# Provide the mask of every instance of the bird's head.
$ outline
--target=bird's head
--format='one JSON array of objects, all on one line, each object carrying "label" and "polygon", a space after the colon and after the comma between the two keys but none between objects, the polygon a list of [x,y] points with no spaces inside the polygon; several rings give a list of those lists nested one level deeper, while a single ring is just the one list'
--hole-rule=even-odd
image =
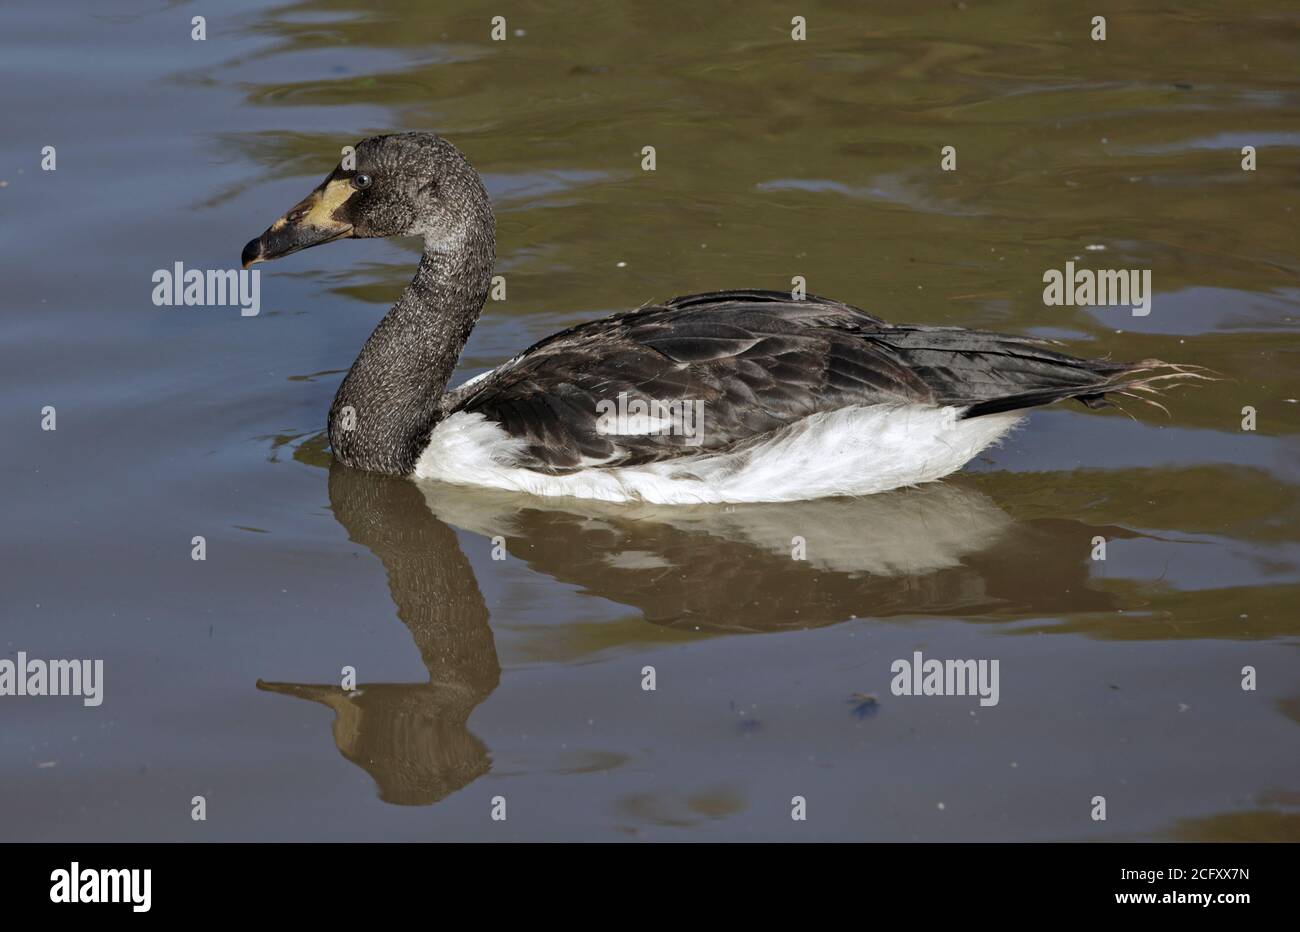
[{"label": "bird's head", "polygon": [[241,257],[244,268],[338,239],[420,235],[426,239],[426,250],[454,249],[463,246],[466,237],[491,235],[492,215],[488,197],[476,172],[455,146],[433,133],[405,133],[369,137],[356,144],[353,151],[306,197],[245,246]]}]

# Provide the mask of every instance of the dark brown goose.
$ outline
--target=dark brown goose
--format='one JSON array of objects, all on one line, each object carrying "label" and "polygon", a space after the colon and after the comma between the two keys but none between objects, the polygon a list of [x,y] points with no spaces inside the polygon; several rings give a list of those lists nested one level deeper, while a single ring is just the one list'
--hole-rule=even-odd
[{"label": "dark brown goose", "polygon": [[244,267],[339,238],[420,235],[426,244],[414,279],[371,335],[338,390],[330,413],[329,438],[337,461],[374,472],[550,495],[663,503],[786,501],[845,494],[860,495],[936,480],[958,469],[1013,427],[1028,408],[1073,398],[1092,408],[1103,405],[1107,394],[1142,391],[1203,375],[1155,360],[1132,363],[1074,358],[1051,349],[1049,341],[956,328],[892,325],[847,303],[753,289],[687,296],[587,323],[548,337],[492,371],[448,392],[447,386],[488,295],[495,254],[493,212],[480,178],[457,148],[434,134],[410,133],[367,138],[355,146],[355,169],[336,168],[310,195],[243,249]]}]

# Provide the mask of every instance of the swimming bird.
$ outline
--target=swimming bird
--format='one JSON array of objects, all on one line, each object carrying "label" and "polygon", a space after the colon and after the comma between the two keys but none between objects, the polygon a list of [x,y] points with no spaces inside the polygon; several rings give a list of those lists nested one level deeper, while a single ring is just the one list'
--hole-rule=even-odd
[{"label": "swimming bird", "polygon": [[379,473],[545,495],[666,504],[791,501],[838,495],[862,495],[941,479],[1005,436],[1028,409],[1071,398],[1097,408],[1112,394],[1154,393],[1172,383],[1203,377],[1189,366],[1076,358],[1054,350],[1051,341],[961,328],[891,324],[857,307],[825,298],[762,290],[734,290],[680,297],[574,326],[542,340],[494,369],[448,390],[459,356],[488,298],[495,258],[495,222],[489,197],[476,170],[453,144],[433,133],[413,132],[369,137],[311,193],[242,250],[243,267],[343,238],[421,236],[425,246],[414,278],[370,336],[337,391],[327,425],[333,456],[344,465]]}]

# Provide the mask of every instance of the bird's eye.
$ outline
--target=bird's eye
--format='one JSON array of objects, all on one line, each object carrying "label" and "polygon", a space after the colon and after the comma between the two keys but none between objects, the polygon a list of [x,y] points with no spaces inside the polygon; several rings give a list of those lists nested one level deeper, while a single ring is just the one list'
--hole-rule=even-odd
[{"label": "bird's eye", "polygon": [[372,181],[371,177],[368,175],[363,173],[359,173],[354,176],[352,183],[354,187],[359,190],[367,188],[371,185]]}]

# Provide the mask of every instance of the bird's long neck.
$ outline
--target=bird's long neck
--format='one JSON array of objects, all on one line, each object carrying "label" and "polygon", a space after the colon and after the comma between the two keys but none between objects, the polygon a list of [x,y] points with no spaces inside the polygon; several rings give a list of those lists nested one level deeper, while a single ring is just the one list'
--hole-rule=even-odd
[{"label": "bird's long neck", "polygon": [[329,418],[329,435],[334,457],[345,465],[392,475],[409,475],[440,415],[439,402],[489,293],[494,252],[490,225],[485,233],[471,229],[452,246],[427,244],[413,280],[368,339],[336,394]]}]

